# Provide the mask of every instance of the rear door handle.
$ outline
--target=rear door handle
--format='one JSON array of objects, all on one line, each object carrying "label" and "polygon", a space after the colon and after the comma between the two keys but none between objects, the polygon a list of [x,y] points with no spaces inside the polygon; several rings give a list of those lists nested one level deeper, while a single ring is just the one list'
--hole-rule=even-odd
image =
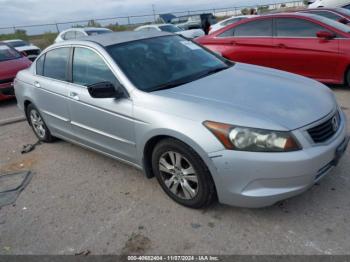
[{"label": "rear door handle", "polygon": [[41,86],[39,82],[37,81],[35,81],[34,84],[35,87],[40,88]]},{"label": "rear door handle", "polygon": [[69,97],[77,101],[81,100],[80,99],[77,93],[73,92],[69,92]]},{"label": "rear door handle", "polygon": [[281,43],[276,46],[279,48],[284,48],[288,47],[284,44]]}]

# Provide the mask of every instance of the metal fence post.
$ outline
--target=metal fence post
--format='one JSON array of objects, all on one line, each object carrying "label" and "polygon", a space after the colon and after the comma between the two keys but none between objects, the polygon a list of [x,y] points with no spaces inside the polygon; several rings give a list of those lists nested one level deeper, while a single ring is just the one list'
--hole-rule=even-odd
[{"label": "metal fence post", "polygon": [[127,17],[128,21],[128,25],[130,25],[130,16]]}]

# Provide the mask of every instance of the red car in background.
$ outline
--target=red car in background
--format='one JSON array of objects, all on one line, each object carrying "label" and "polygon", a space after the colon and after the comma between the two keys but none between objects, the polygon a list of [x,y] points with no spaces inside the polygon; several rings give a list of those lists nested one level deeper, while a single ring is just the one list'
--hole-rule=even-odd
[{"label": "red car in background", "polygon": [[325,83],[338,84],[350,84],[350,27],[343,24],[318,15],[297,13],[292,13],[288,14],[280,14],[261,16],[242,21],[224,28],[207,36],[197,38],[195,41],[216,52],[220,53],[226,58],[235,61],[259,65],[279,69],[312,78]]},{"label": "red car in background", "polygon": [[18,71],[28,68],[31,64],[31,61],[13,48],[4,43],[0,43],[0,101],[15,97],[14,94],[13,82],[16,75]]}]

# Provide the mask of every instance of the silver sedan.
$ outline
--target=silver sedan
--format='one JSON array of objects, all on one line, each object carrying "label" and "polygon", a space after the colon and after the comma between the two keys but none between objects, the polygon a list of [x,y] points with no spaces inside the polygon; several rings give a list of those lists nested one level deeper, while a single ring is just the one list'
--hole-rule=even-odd
[{"label": "silver sedan", "polygon": [[143,170],[147,178],[156,177],[165,193],[178,203],[193,208],[200,208],[210,204],[216,197],[221,203],[246,207],[263,207],[304,192],[333,169],[346,149],[348,142],[345,116],[338,105],[331,90],[316,81],[292,74],[272,69],[228,61],[194,43],[176,35],[162,32],[125,32],[95,36],[79,41],[69,41],[49,46],[28,69],[20,72],[15,79],[15,90],[19,106],[26,114],[29,123],[40,140],[47,142],[60,138],[125,162]]}]

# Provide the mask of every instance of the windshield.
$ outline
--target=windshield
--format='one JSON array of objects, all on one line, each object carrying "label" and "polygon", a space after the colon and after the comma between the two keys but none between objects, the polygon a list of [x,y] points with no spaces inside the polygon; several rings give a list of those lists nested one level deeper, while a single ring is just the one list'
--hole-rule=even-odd
[{"label": "windshield", "polygon": [[349,33],[350,31],[350,27],[341,23],[338,22],[322,16],[311,14],[301,14],[304,16],[310,17],[321,22],[330,26],[336,29],[345,33]]},{"label": "windshield", "polygon": [[17,40],[19,41],[15,41],[7,42],[7,44],[15,48],[16,47],[28,46],[30,44],[26,42],[21,40]]},{"label": "windshield", "polygon": [[182,31],[184,31],[179,28],[179,27],[172,25],[165,25],[163,26],[159,26],[159,27],[161,30],[162,31],[173,33]]},{"label": "windshield", "polygon": [[232,64],[207,51],[198,45],[179,36],[163,36],[114,45],[107,47],[107,51],[134,85],[141,90],[148,92],[170,88],[190,82],[221,70],[227,69]]},{"label": "windshield", "polygon": [[0,62],[3,61],[16,59],[21,57],[21,56],[18,52],[6,45],[1,45],[0,43]]},{"label": "windshield", "polygon": [[113,31],[109,30],[105,29],[107,30],[89,30],[85,32],[90,36],[103,34],[110,33]]}]

